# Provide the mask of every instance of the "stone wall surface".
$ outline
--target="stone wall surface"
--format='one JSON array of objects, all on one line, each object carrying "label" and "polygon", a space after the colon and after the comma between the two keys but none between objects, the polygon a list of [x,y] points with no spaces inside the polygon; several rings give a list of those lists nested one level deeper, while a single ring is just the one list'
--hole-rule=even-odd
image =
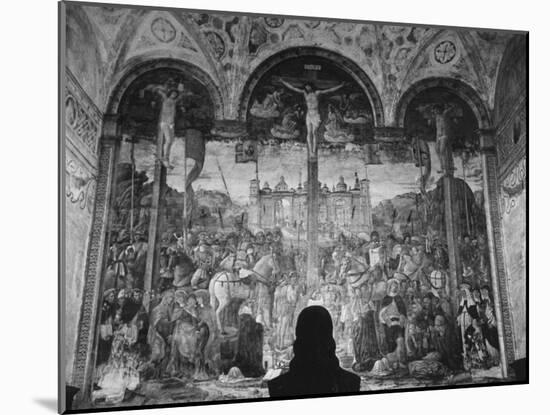
[{"label": "stone wall surface", "polygon": [[[521,192],[513,196],[513,200],[508,199],[508,196],[502,196],[504,207],[502,222],[504,246],[504,255],[507,277],[509,301],[514,341],[514,351],[515,359],[526,358],[526,331],[527,327],[526,310],[526,300],[527,296],[526,287],[526,281],[527,277],[526,270],[527,261],[526,252],[526,193],[523,189]],[[521,169],[525,166],[518,166],[517,169]]]},{"label": "stone wall surface", "polygon": [[64,94],[65,112],[64,140],[65,144],[64,154],[65,174],[65,211],[64,236],[65,258],[65,309],[69,311],[65,313],[65,374],[67,380],[71,380],[78,333],[80,312],[84,285],[84,277],[92,215],[94,209],[97,173],[97,158],[96,153],[101,125],[101,114],[71,72],[67,68],[65,95]]},{"label": "stone wall surface", "polygon": [[65,280],[66,310],[71,310],[65,314],[65,328],[66,372],[67,380],[71,377],[74,358],[78,324],[79,312],[82,300],[84,272],[94,199],[95,185],[95,178],[93,173],[77,159],[74,153],[66,151],[66,179],[65,220]]},{"label": "stone wall surface", "polygon": [[510,41],[502,59],[495,96],[495,121],[499,183],[500,215],[503,244],[502,252],[506,275],[501,277],[506,279],[507,292],[514,353],[515,359],[525,358],[527,353],[526,337],[527,317],[526,313],[527,285],[527,178],[527,141],[526,92],[527,88],[526,59],[526,46],[524,37],[515,37]]}]

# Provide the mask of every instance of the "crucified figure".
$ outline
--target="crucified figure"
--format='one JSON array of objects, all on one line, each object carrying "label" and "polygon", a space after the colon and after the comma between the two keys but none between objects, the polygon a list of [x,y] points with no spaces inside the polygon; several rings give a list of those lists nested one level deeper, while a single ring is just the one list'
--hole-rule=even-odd
[{"label": "crucified figure", "polygon": [[451,123],[452,125],[451,117],[456,110],[455,106],[451,104],[445,104],[443,105],[434,105],[432,111],[434,118],[436,130],[436,151],[440,161],[441,171],[445,174],[452,174],[454,169],[453,156],[451,144]]},{"label": "crucified figure", "polygon": [[317,147],[317,131],[321,122],[319,111],[319,97],[320,95],[334,92],[343,87],[346,83],[341,83],[340,85],[330,88],[322,90],[315,90],[312,84],[305,84],[304,89],[297,88],[280,78],[280,82],[286,87],[291,90],[298,93],[303,94],[306,103],[307,111],[306,115],[307,141],[309,155],[312,156],[316,153]]},{"label": "crucified figure", "polygon": [[[176,108],[181,102],[184,96],[184,86],[181,82],[176,89],[167,85],[164,86],[154,85],[147,86],[143,91],[151,90],[162,98],[162,105],[159,118],[158,131],[157,140],[162,143],[162,154],[157,156],[167,168],[173,168],[170,164],[170,154],[171,148],[175,139],[175,126]],[[180,105],[180,109],[184,112],[185,108]]]}]

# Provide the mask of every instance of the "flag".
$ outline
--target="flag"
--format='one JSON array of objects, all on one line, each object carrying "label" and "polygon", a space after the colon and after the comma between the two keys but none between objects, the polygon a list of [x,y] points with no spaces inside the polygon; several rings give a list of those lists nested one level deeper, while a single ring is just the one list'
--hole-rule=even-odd
[{"label": "flag", "polygon": [[205,156],[205,142],[201,132],[194,129],[188,129],[185,134],[186,156],[189,159],[193,159],[195,163],[192,169],[187,173],[187,182],[186,187],[189,187],[199,176],[204,164]]},{"label": "flag", "polygon": [[236,144],[235,151],[235,163],[244,163],[252,161],[257,162],[258,158],[258,153],[257,142],[252,140],[246,140]]},{"label": "flag", "polygon": [[379,150],[380,152],[380,145],[377,143],[369,143],[364,145],[365,162],[367,165],[372,164],[383,164],[381,163]]},{"label": "flag", "polygon": [[397,211],[394,207],[392,215],[392,221],[391,223],[392,233],[393,231],[395,220],[397,216]]}]

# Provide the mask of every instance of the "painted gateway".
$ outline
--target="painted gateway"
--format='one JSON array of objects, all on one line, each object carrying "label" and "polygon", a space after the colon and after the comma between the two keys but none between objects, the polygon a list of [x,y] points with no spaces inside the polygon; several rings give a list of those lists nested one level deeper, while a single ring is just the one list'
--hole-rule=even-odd
[{"label": "painted gateway", "polygon": [[[319,182],[319,209],[318,213],[320,233],[324,234],[333,239],[339,234],[361,234],[367,237],[373,229],[368,179],[359,180],[356,174],[353,186],[347,185],[342,175],[337,184],[330,189],[326,183],[322,185]],[[254,178],[250,183],[250,205],[248,209],[248,226],[253,229],[287,228],[294,231],[297,238],[298,230],[304,233],[304,225],[307,221],[307,182],[304,186],[299,181],[296,188],[290,188],[286,182],[284,176],[281,176],[276,186],[272,190],[266,181],[260,190],[258,181]]]}]

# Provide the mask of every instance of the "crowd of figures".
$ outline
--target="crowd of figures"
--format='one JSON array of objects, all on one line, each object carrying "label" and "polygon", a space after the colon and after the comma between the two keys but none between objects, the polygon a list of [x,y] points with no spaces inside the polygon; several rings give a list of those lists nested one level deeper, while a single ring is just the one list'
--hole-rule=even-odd
[{"label": "crowd of figures", "polygon": [[292,357],[295,322],[301,310],[309,305],[323,305],[332,316],[338,356],[343,367],[371,376],[402,375],[437,377],[456,372],[490,368],[499,364],[498,337],[489,277],[488,252],[483,236],[464,236],[460,244],[460,267],[459,290],[452,298],[448,270],[449,262],[446,244],[438,239],[404,234],[399,238],[389,235],[383,240],[375,230],[368,241],[339,236],[335,245],[323,248],[319,261],[320,275],[316,284],[306,283],[306,251],[284,240],[281,230],[251,232],[243,228],[229,233],[191,232],[185,244],[180,234],[165,234],[161,239],[157,270],[151,290],[143,291],[147,252],[147,239],[138,233],[131,238],[123,231],[113,238],[105,273],[95,377],[95,398],[118,402],[146,380],[169,378],[192,380],[225,379],[229,376],[260,377],[271,371],[284,371]]},{"label": "crowd of figures", "polygon": [[[279,263],[289,269],[295,268],[283,254],[282,236],[279,231],[254,234],[245,229],[236,232],[209,234],[205,232],[191,233],[185,249],[182,236],[177,234],[163,234],[158,253],[158,266],[151,290],[144,290],[147,261],[148,244],[143,234],[136,232],[132,238],[123,230],[113,236],[104,275],[104,288],[96,362],[94,399],[105,399],[112,403],[121,402],[126,392],[135,390],[144,380],[168,378],[207,380],[228,372],[233,367],[237,367],[243,376],[256,377],[265,374],[264,355],[264,329],[272,330],[273,295],[286,285],[287,275],[280,272]],[[286,320],[286,332],[293,331],[291,320]]]},{"label": "crowd of figures", "polygon": [[440,239],[430,240],[405,234],[399,240],[390,234],[383,242],[377,232],[373,232],[368,243],[348,244],[344,240],[331,252],[324,253],[324,283],[318,291],[319,304],[325,305],[333,317],[336,337],[343,359],[348,355],[354,370],[379,375],[401,373],[422,376],[435,376],[463,370],[486,369],[499,364],[498,338],[491,291],[488,279],[487,250],[482,247],[484,239],[465,235],[460,246],[460,268],[463,270],[456,299],[451,297],[448,269],[449,263],[447,249]]}]

